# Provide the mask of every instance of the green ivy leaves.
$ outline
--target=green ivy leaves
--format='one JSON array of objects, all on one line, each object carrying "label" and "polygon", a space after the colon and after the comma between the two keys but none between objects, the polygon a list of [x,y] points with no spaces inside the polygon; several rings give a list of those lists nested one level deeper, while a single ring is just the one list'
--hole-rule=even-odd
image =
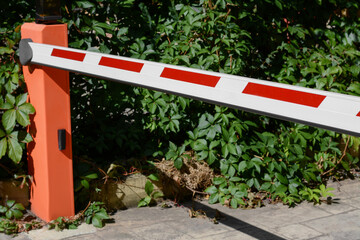
[{"label": "green ivy leaves", "polygon": [[[5,24],[2,30],[5,34],[1,37],[0,41],[4,43],[5,47],[1,47],[0,52],[0,60],[1,64],[0,69],[0,113],[1,117],[0,136],[0,159],[6,157],[10,158],[15,164],[19,164],[22,158],[26,143],[32,142],[32,137],[27,133],[25,128],[30,124],[30,119],[29,115],[35,113],[35,109],[31,104],[27,102],[28,95],[25,92],[25,85],[21,72],[21,68],[17,61],[17,45],[20,39],[20,29],[21,23],[13,23],[19,19],[11,19],[10,17],[9,21],[4,20]],[[23,1],[22,6],[26,8]]]},{"label": "green ivy leaves", "polygon": [[90,203],[89,203],[86,209],[78,214],[74,217],[66,218],[68,217],[63,217],[61,216],[56,219],[49,222],[48,224],[48,228],[50,229],[54,229],[57,231],[61,231],[65,229],[77,229],[77,227],[81,224],[84,219],[87,224],[91,224],[97,228],[101,228],[105,225],[104,221],[110,218],[106,211],[104,207],[104,203],[100,202],[92,202]]},{"label": "green ivy leaves", "polygon": [[30,124],[29,115],[29,114],[33,114],[35,113],[35,109],[34,108],[31,104],[26,102],[28,94],[26,93],[20,95],[15,98],[15,97],[9,94],[7,94],[5,98],[5,102],[0,102],[0,109],[4,109],[6,110],[2,117],[2,124],[5,130],[6,131],[10,131],[14,128],[16,123],[18,123],[22,126],[25,127],[29,125]]},{"label": "green ivy leaves", "polygon": [[102,228],[104,225],[104,220],[109,219],[109,217],[104,207],[102,206],[105,205],[101,202],[92,202],[89,207],[88,207],[84,213],[84,219],[87,224],[91,224],[96,227],[98,228]]},{"label": "green ivy leaves", "polygon": [[24,207],[21,203],[17,203],[13,200],[7,200],[5,206],[0,205],[0,215],[5,214],[5,217],[8,219],[14,219],[12,218],[18,219],[22,218],[23,214],[23,212],[25,209]]},{"label": "green ivy leaves", "polygon": [[146,196],[139,201],[138,206],[139,207],[149,206],[151,204],[157,199],[164,196],[162,192],[158,191],[154,191],[154,186],[152,182],[150,181],[159,181],[159,177],[155,174],[152,174],[148,176],[149,181],[148,179],[146,182],[145,187],[145,192],[147,196]]},{"label": "green ivy leaves", "polygon": [[21,159],[22,155],[22,148],[19,143],[18,138],[17,139],[18,132],[13,132],[9,135],[8,140],[8,155],[15,163],[19,163]]},{"label": "green ivy leaves", "polygon": [[0,129],[0,159],[7,154],[12,161],[17,164],[21,161],[24,145],[21,144],[32,142],[32,138],[29,134],[24,131],[18,131],[14,130],[16,123],[23,127],[26,127],[30,124],[29,115],[35,113],[35,109],[31,104],[26,102],[28,94],[26,93],[18,95],[17,98],[10,94],[5,95],[5,101],[0,101],[0,109],[6,110],[2,116],[2,126],[4,127],[4,131]]},{"label": "green ivy leaves", "polygon": [[27,133],[24,131],[15,131],[8,133],[6,133],[0,129],[0,138],[1,136],[0,145],[0,158],[6,155],[7,154],[10,159],[15,163],[17,164],[21,161],[24,145],[25,143],[29,143],[33,140],[31,136]]},{"label": "green ivy leaves", "polygon": [[169,145],[169,150],[166,154],[165,156],[167,160],[173,160],[174,162],[174,166],[178,169],[180,170],[182,168],[184,159],[190,157],[186,154],[185,153],[185,149],[186,145],[180,146],[182,147],[177,147],[174,143],[170,142],[169,141],[170,147]]},{"label": "green ivy leaves", "polygon": [[[356,14],[359,4],[355,1],[315,1],[311,4],[301,1],[265,0],[233,1],[229,0],[189,2],[183,1],[151,1],[138,3],[133,1],[101,1],[90,0],[67,3],[69,14],[63,19],[68,23],[70,35],[70,46],[143,59],[238,75],[356,95],[360,94],[360,86],[357,81],[360,72],[359,57],[359,20]],[[77,151],[87,153],[90,148],[102,158],[106,149],[114,156],[114,151],[131,155],[152,154],[173,161],[176,168],[181,169],[188,150],[194,153],[198,161],[205,161],[222,175],[221,179],[214,179],[214,185],[209,188],[210,202],[221,202],[235,208],[249,203],[251,191],[263,191],[274,199],[279,198],[290,204],[308,198],[300,192],[310,186],[320,186],[323,181],[321,175],[333,167],[347,169],[359,161],[357,156],[346,157],[336,166],[336,161],[342,154],[341,142],[343,137],[335,133],[238,111],[167,94],[136,88],[119,87],[113,92],[114,85],[89,79],[85,83],[82,77],[73,89],[72,96],[77,116],[74,120],[79,136]],[[10,111],[5,122],[21,124],[21,117]],[[345,8],[353,15],[344,17],[333,13]],[[4,83],[10,90],[16,81],[16,75],[13,80]],[[150,203],[152,197],[147,195],[142,204]],[[100,129],[89,136],[89,129],[93,130],[95,125]],[[147,184],[147,193],[151,192],[151,185]]]}]

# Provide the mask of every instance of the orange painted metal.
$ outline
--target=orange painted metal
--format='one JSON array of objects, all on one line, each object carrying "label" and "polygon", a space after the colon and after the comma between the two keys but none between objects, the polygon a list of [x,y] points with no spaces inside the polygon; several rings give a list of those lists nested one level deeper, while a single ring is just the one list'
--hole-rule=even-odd
[{"label": "orange painted metal", "polygon": [[[33,181],[30,195],[31,209],[37,216],[46,221],[53,220],[60,216],[74,216],[73,174],[71,136],[71,123],[70,106],[69,83],[69,73],[66,71],[43,66],[24,66],[23,71],[29,94],[29,100],[34,106],[36,110],[30,129],[34,141],[28,145],[28,160],[29,172],[33,177]],[[31,23],[25,23],[21,29],[22,38],[31,38],[33,42],[39,43],[49,44],[68,47],[67,30],[67,26],[63,24],[46,25]],[[64,150],[58,150],[58,138],[57,134],[59,129],[66,129],[66,146]]]}]

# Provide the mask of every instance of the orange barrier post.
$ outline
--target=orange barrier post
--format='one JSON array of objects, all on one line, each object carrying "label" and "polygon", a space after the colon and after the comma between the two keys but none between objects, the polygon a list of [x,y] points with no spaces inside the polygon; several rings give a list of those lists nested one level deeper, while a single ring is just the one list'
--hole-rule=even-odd
[{"label": "orange barrier post", "polygon": [[[33,182],[31,186],[31,194],[30,199],[31,205],[31,209],[36,215],[44,220],[49,221],[55,219],[60,216],[74,216],[74,210],[73,176],[72,163],[71,128],[70,98],[69,91],[69,73],[66,71],[43,66],[24,66],[23,71],[29,94],[29,101],[32,103],[36,110],[30,129],[30,132],[35,141],[28,145],[28,156],[29,174],[33,176]],[[33,42],[38,43],[50,44],[67,47],[68,45],[66,24],[61,24],[47,25],[31,23],[25,23],[21,29],[22,38],[31,38]],[[65,136],[58,137],[59,131],[65,135]],[[61,143],[66,145],[60,147],[59,139],[62,139]]]}]

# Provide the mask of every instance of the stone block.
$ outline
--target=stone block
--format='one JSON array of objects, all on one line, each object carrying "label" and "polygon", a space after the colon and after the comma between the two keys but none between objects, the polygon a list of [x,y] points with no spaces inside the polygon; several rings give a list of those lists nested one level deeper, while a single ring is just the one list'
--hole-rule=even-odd
[{"label": "stone block", "polygon": [[14,200],[18,203],[23,203],[24,207],[28,207],[29,205],[29,189],[26,185],[22,188],[20,188],[20,183],[19,181],[11,180],[6,180],[4,181],[0,181],[0,192],[1,204],[2,204],[7,200]]},{"label": "stone block", "polygon": [[[109,181],[105,184],[97,187],[102,190],[98,193],[92,194],[92,200],[104,202],[107,208],[112,209],[124,209],[128,208],[137,207],[139,201],[143,198],[147,196],[145,189],[145,185],[147,180],[147,177],[141,174],[135,174],[129,176],[123,181]],[[154,183],[154,191],[161,191],[159,187]]]}]

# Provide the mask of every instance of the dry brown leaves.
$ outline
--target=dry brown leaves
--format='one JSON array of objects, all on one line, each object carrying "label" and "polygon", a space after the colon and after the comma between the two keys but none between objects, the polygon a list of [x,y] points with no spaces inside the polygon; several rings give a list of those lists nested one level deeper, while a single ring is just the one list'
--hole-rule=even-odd
[{"label": "dry brown leaves", "polygon": [[178,185],[183,188],[187,188],[193,192],[200,193],[212,184],[212,179],[214,176],[213,170],[209,167],[207,163],[202,161],[197,161],[191,153],[187,153],[191,158],[184,158],[183,167],[179,170],[175,168],[173,162],[163,159],[162,161],[155,163],[155,165],[159,172],[161,179],[174,182]]}]

